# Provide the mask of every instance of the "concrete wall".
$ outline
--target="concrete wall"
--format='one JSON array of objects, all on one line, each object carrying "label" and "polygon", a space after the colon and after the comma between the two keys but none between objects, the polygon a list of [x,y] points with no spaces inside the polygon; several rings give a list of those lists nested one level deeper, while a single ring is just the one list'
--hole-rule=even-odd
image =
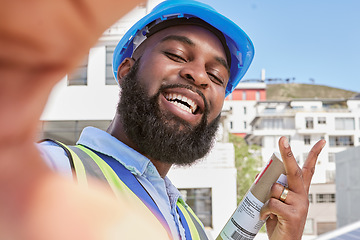
[{"label": "concrete wall", "polygon": [[337,211],[338,227],[342,227],[346,225],[354,222],[360,220],[360,208],[358,204],[360,199],[360,163],[359,159],[360,153],[360,146],[358,147],[350,148],[345,151],[337,153],[335,156],[336,160],[336,191],[338,196],[336,205]]}]

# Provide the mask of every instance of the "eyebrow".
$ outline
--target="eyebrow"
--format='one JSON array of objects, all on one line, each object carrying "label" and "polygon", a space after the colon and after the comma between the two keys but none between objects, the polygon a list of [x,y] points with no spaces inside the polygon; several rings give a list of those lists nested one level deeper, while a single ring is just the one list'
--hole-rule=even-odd
[{"label": "eyebrow", "polygon": [[164,37],[161,41],[161,42],[170,41],[168,40],[173,40],[181,42],[186,44],[190,46],[195,46],[195,44],[192,40],[187,37],[178,35],[171,35]]},{"label": "eyebrow", "polygon": [[[190,39],[188,37],[177,35],[171,35],[164,37],[161,41],[161,42],[170,41],[168,40],[173,40],[181,42],[193,47],[195,47],[196,46],[194,42]],[[227,69],[229,76],[230,74],[230,68],[225,59],[220,57],[215,57],[215,60]]]}]

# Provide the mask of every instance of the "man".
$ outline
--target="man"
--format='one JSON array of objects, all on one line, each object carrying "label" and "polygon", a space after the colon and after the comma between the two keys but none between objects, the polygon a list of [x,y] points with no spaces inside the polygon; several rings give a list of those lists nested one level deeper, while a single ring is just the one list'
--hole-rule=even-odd
[{"label": "man", "polygon": [[[225,96],[231,92],[244,74],[249,66],[253,56],[253,46],[246,34],[236,25],[216,12],[207,5],[192,1],[181,1],[173,0],[162,3],[132,27],[119,43],[114,53],[114,74],[121,87],[121,96],[115,116],[106,133],[94,128],[85,128],[78,142],[81,151],[75,148],[70,149],[58,143],[44,142],[44,153],[54,168],[66,173],[71,173],[71,158],[75,159],[87,154],[98,164],[94,167],[86,165],[90,160],[74,161],[74,170],[79,173],[76,164],[83,164],[89,173],[100,167],[102,177],[115,192],[124,191],[112,186],[123,182],[130,187],[119,168],[131,173],[139,183],[136,187],[131,189],[136,195],[138,190],[143,188],[152,199],[148,201],[139,197],[149,208],[158,218],[173,239],[206,239],[203,230],[198,228],[193,233],[188,225],[196,225],[197,221],[192,221],[182,218],[181,208],[188,208],[177,190],[166,176],[172,164],[189,165],[206,154],[211,149]],[[274,239],[300,239],[305,222],[307,210],[307,193],[311,178],[307,168],[313,169],[322,142],[315,146],[314,153],[310,154],[303,173],[299,169],[284,138],[279,143],[289,177],[289,185],[290,191],[286,200],[280,201],[279,198],[283,189],[275,184],[271,192],[273,197],[263,209],[263,216],[271,215],[268,226],[269,236]],[[104,161],[117,174],[118,180],[112,182],[103,167]]]},{"label": "man", "polygon": [[[225,96],[232,91],[249,66],[253,55],[253,47],[248,37],[234,24],[223,17],[206,5],[191,1],[169,1],[161,4],[132,27],[121,40],[114,52],[114,74],[121,87],[121,97],[115,117],[106,133],[94,128],[86,128],[80,138],[78,144],[86,147],[81,150],[92,150],[116,172],[115,167],[121,165],[133,174],[152,199],[156,208],[165,221],[165,227],[174,239],[190,239],[194,234],[188,232],[176,204],[183,201],[179,193],[166,176],[172,164],[188,165],[205,155],[211,147]],[[300,187],[299,179],[293,179],[289,176],[292,191],[289,195],[289,207],[296,209],[297,214],[288,216],[270,229],[275,235],[287,233],[287,237],[300,236],[305,219],[307,197],[304,187]],[[70,173],[69,157],[62,148],[51,142],[46,142],[45,153],[56,169]],[[270,200],[264,211],[283,218],[282,212]],[[274,184],[273,194],[278,203],[282,189]],[[292,156],[287,167],[298,171]],[[103,158],[110,156],[115,162]],[[307,178],[305,188],[310,184]],[[298,222],[299,218],[301,223],[300,228]]]}]

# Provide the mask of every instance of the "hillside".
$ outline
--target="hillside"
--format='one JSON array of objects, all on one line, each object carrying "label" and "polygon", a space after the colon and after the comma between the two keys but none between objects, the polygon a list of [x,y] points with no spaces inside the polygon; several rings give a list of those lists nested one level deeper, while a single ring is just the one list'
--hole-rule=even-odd
[{"label": "hillside", "polygon": [[267,91],[266,89],[267,100],[283,100],[300,99],[298,98],[305,99],[312,98],[329,99],[350,98],[357,94],[357,92],[349,91],[341,89],[320,85],[310,84],[289,83],[285,84],[267,84]]}]

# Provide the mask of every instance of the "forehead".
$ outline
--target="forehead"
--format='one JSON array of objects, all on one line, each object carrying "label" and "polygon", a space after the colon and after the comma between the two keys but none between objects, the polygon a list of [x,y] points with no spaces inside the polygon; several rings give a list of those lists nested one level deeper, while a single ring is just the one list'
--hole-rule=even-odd
[{"label": "forehead", "polygon": [[188,38],[194,44],[187,44],[196,47],[205,47],[211,49],[212,52],[220,57],[226,59],[226,54],[223,46],[221,42],[216,35],[207,29],[200,26],[184,25],[178,25],[163,29],[156,33],[152,35],[141,44],[138,49],[142,51],[138,52],[143,52],[147,47],[151,47],[159,43],[169,40],[177,40],[174,38],[169,38],[169,36],[182,36]]}]

